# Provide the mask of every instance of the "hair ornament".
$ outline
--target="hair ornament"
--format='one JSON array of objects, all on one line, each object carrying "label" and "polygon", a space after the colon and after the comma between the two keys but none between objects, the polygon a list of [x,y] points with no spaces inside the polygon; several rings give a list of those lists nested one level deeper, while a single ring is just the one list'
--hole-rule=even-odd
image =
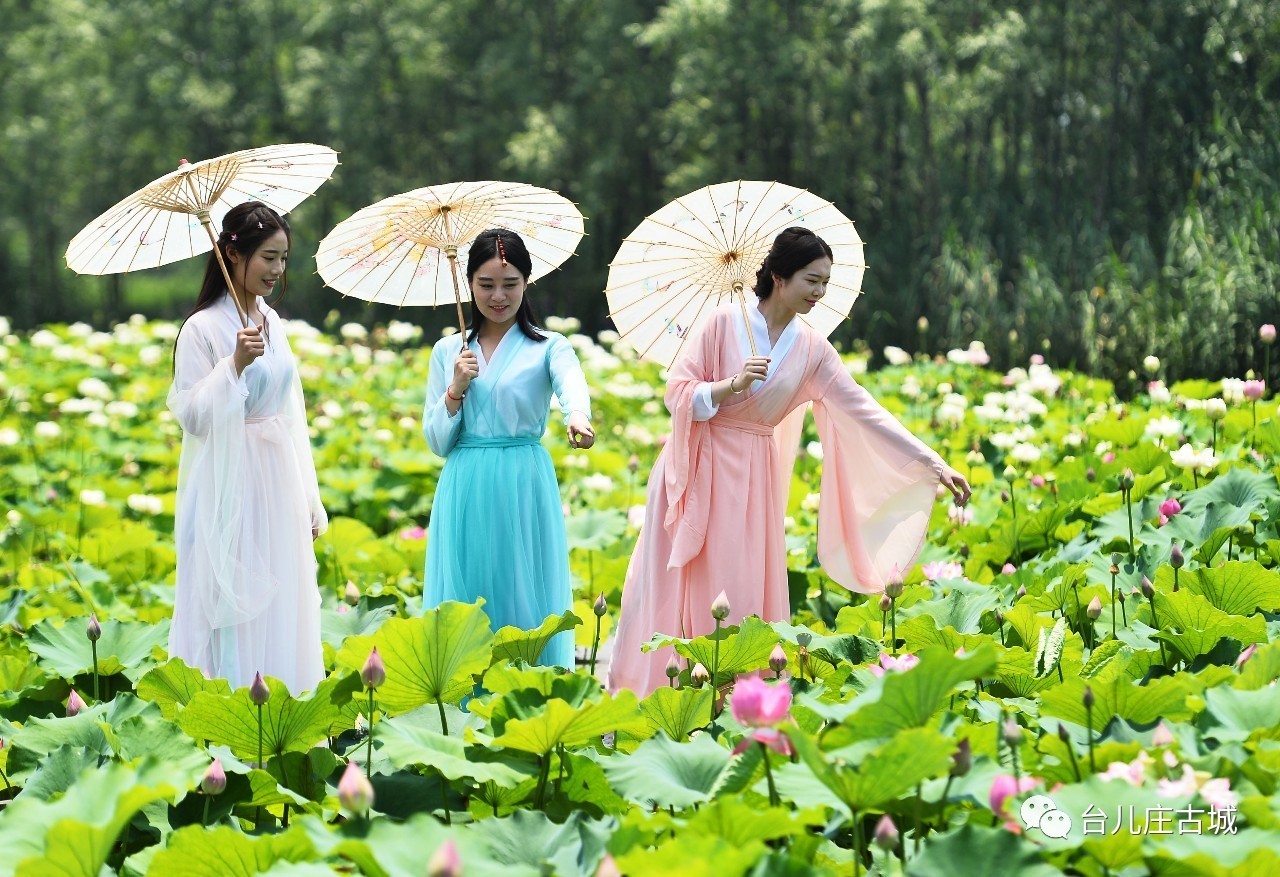
[{"label": "hair ornament", "polygon": [[232,241],[236,241],[237,239],[237,234],[234,233],[230,235],[230,240]]},{"label": "hair ornament", "polygon": [[257,225],[259,230],[260,229],[264,229],[264,225],[263,224],[260,220]]},{"label": "hair ornament", "polygon": [[508,264],[502,237],[501,233],[496,234],[496,240],[498,252],[502,265],[505,266]]}]

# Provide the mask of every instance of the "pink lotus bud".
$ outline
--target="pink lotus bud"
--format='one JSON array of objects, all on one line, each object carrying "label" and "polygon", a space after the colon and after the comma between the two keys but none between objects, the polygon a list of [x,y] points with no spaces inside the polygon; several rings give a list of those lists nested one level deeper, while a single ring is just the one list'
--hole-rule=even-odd
[{"label": "pink lotus bud", "polygon": [[350,606],[356,606],[360,597],[360,591],[353,581],[348,580],[344,590],[344,602]]},{"label": "pink lotus bud", "polygon": [[622,874],[612,855],[606,852],[595,874],[595,877],[622,877]]},{"label": "pink lotus bud", "polygon": [[632,454],[628,459],[627,468],[633,474],[637,472],[640,464],[639,458],[636,454]]},{"label": "pink lotus bud", "polygon": [[1012,563],[1006,562],[1001,569],[1001,573],[1005,575],[1012,575],[1016,573],[1017,569]]},{"label": "pink lotus bud", "polygon": [[1086,608],[1086,613],[1089,618],[1096,621],[1100,616],[1102,612],[1102,605],[1099,597],[1095,595]]},{"label": "pink lotus bud", "polygon": [[691,672],[691,680],[694,685],[699,687],[710,682],[710,674],[704,665],[698,661]]},{"label": "pink lotus bud", "polygon": [[878,604],[881,612],[884,613],[889,612],[893,605],[893,599],[886,593],[880,596]]},{"label": "pink lotus bud", "polygon": [[1027,591],[1025,585],[1020,585],[1018,589],[1015,594],[1016,600],[1021,600],[1027,596]]},{"label": "pink lotus bud", "polygon": [[1071,743],[1071,736],[1063,723],[1059,722],[1057,729],[1057,735],[1061,742],[1070,745]]},{"label": "pink lotus bud", "polygon": [[1000,495],[1000,501],[1003,503],[1008,503],[1011,498],[1009,493],[1006,489],[1002,489]]},{"label": "pink lotus bud", "polygon": [[1086,686],[1082,698],[1082,702],[1086,709],[1091,709],[1095,701],[1095,697],[1090,686]]},{"label": "pink lotus bud", "polygon": [[1275,341],[1277,334],[1276,327],[1272,324],[1263,324],[1259,329],[1259,338],[1263,343],[1270,344]]},{"label": "pink lotus bud", "polygon": [[1118,482],[1122,492],[1128,492],[1133,488],[1136,479],[1132,469],[1125,468],[1120,475]]},{"label": "pink lotus bud", "polygon": [[257,706],[261,706],[266,704],[270,698],[271,693],[260,672],[256,672],[249,689],[250,700]]},{"label": "pink lotus bud", "polygon": [[1152,742],[1152,746],[1160,747],[1172,745],[1175,741],[1173,734],[1163,721],[1160,721],[1153,733]]},{"label": "pink lotus bud", "polygon": [[1241,651],[1235,662],[1235,666],[1241,667],[1253,656],[1257,649],[1257,643],[1252,643]]},{"label": "pink lotus bud", "polygon": [[375,690],[384,683],[386,678],[385,667],[376,647],[374,647],[368,657],[361,670],[361,679],[366,689]]},{"label": "pink lotus bud", "polygon": [[1183,567],[1185,560],[1182,552],[1177,543],[1173,543],[1171,548],[1170,559],[1170,565],[1175,569],[1179,569]]},{"label": "pink lotus bud", "polygon": [[602,617],[607,613],[608,605],[602,592],[596,599],[593,604],[593,612],[598,617]]},{"label": "pink lotus bud", "polygon": [[714,619],[722,621],[729,615],[731,608],[726,593],[722,590],[711,605],[711,613]]},{"label": "pink lotus bud", "polygon": [[1032,485],[1038,488],[1045,486],[1046,482],[1042,475],[1037,474],[1032,476],[1031,481]]},{"label": "pink lotus bud", "polygon": [[1086,479],[1089,483],[1095,481],[1096,477],[1096,473],[1093,467],[1087,467],[1085,474]]},{"label": "pink lotus bud", "polygon": [[673,654],[669,659],[666,665],[665,672],[669,680],[679,676],[680,668],[676,656]]},{"label": "pink lotus bud", "polygon": [[893,821],[888,814],[884,814],[876,825],[873,836],[874,843],[883,850],[887,852],[895,849],[899,839],[899,833]]},{"label": "pink lotus bud", "polygon": [[1172,517],[1179,513],[1182,509],[1179,501],[1175,498],[1170,498],[1162,502],[1159,508],[1160,513],[1167,517]]},{"label": "pink lotus bud", "polygon": [[757,677],[752,676],[741,680],[736,685],[730,699],[730,706],[735,720],[745,727],[772,727],[778,725],[787,718],[792,698],[790,687],[786,683],[771,685]]},{"label": "pink lotus bud", "polygon": [[1011,748],[1017,747],[1021,741],[1022,737],[1022,729],[1015,719],[1010,717],[1005,720],[1002,729],[1002,734],[1007,745]]},{"label": "pink lotus bud", "polygon": [[75,716],[82,710],[86,708],[86,703],[73,688],[68,698],[66,710],[67,717],[71,717]]},{"label": "pink lotus bud", "polygon": [[1255,402],[1263,397],[1265,393],[1265,382],[1261,380],[1248,380],[1244,382],[1243,391],[1243,395],[1246,400]]},{"label": "pink lotus bud", "polygon": [[1101,458],[1102,462],[1106,463],[1110,463],[1114,462],[1115,458],[1114,452],[1108,451],[1103,454]]},{"label": "pink lotus bud", "polygon": [[102,632],[100,624],[95,614],[91,614],[86,629],[86,636],[90,641],[95,642],[100,639]]},{"label": "pink lotus bud", "polygon": [[1012,775],[1000,774],[994,778],[989,791],[989,803],[992,811],[998,814],[1003,814],[1005,803],[1008,798],[1018,793],[1018,783]]},{"label": "pink lotus bud", "polygon": [[963,777],[969,772],[972,762],[972,757],[970,740],[966,737],[958,742],[956,750],[952,754],[952,765],[950,769],[950,775],[956,777]]},{"label": "pink lotus bud", "polygon": [[780,642],[774,648],[769,657],[769,665],[771,670],[776,674],[780,674],[786,667],[788,663],[788,658]]},{"label": "pink lotus bud", "polygon": [[354,761],[349,761],[338,785],[338,799],[343,808],[353,813],[364,814],[369,810],[374,801],[374,791],[371,783]]},{"label": "pink lotus bud", "polygon": [[201,789],[206,795],[215,796],[220,794],[225,790],[227,783],[227,778],[224,770],[218,759],[214,759],[205,772],[200,782]]}]

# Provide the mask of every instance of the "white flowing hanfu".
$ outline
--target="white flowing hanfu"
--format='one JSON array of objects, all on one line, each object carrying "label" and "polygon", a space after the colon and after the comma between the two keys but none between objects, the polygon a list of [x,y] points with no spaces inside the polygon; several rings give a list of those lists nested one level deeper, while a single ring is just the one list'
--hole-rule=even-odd
[{"label": "white flowing hanfu", "polygon": [[230,297],[225,294],[219,301],[189,317],[176,341],[174,378],[167,403],[183,430],[175,522],[177,558],[176,597],[168,651],[211,677],[227,678],[234,687],[248,686],[256,672],[282,680],[294,694],[313,689],[324,676],[320,634],[320,609],[312,531],[327,529],[309,442],[301,382],[281,319],[260,299],[267,335],[266,352],[237,375],[232,357],[241,323]]}]

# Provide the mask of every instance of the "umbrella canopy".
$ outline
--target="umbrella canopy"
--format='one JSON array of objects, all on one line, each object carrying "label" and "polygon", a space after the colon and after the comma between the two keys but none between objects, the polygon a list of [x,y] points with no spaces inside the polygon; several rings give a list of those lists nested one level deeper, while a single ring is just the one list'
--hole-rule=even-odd
[{"label": "umbrella canopy", "polygon": [[284,215],[317,190],[331,175],[337,164],[337,152],[327,147],[302,142],[249,149],[192,164],[186,162],[113,206],[79,232],[71,241],[66,252],[67,263],[76,273],[97,275],[119,273],[160,266],[215,250],[216,236],[214,228],[231,208],[246,201],[259,200]]},{"label": "umbrella canopy", "polygon": [[347,296],[400,306],[458,303],[461,323],[460,302],[470,298],[469,289],[458,281],[456,260],[465,259],[471,243],[481,231],[500,227],[517,233],[523,238],[532,258],[531,282],[552,271],[572,255],[584,233],[584,219],[573,203],[552,191],[521,183],[497,181],[478,181],[428,186],[385,199],[362,209],[335,227],[321,242],[316,258],[319,272],[326,284]]},{"label": "umbrella canopy", "polygon": [[686,340],[719,303],[738,300],[746,320],[746,295],[754,287],[755,276],[777,235],[789,226],[807,227],[830,244],[835,258],[826,294],[810,314],[798,317],[825,335],[847,317],[860,291],[865,268],[863,244],[852,222],[832,204],[811,193],[776,182],[736,181],[711,185],[676,199],[645,219],[622,243],[611,264],[606,290],[610,313],[620,335],[636,348],[641,356],[670,367]]}]

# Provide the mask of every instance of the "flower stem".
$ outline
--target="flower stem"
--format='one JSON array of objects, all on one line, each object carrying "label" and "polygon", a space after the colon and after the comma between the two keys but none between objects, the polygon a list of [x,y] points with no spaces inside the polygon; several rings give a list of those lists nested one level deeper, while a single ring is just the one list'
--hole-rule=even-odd
[{"label": "flower stem", "polygon": [[600,639],[602,617],[597,615],[596,617],[594,637],[591,652],[589,674],[594,675]]},{"label": "flower stem", "polygon": [[366,770],[366,774],[371,780],[372,774],[372,754],[374,723],[374,690],[370,688],[368,696],[369,724],[369,731],[367,745]]},{"label": "flower stem", "polygon": [[442,700],[437,699],[436,703],[438,708],[439,717],[442,729],[442,734],[448,737],[449,731]]},{"label": "flower stem", "polygon": [[854,845],[852,858],[854,866],[854,877],[859,877],[860,874],[862,843],[860,820],[857,811],[853,811],[853,839]]},{"label": "flower stem", "polygon": [[896,656],[897,643],[896,638],[896,598],[891,598],[891,608],[890,612],[891,624],[891,651],[893,656]]},{"label": "flower stem", "polygon": [[262,714],[263,706],[258,703],[257,708],[258,740],[258,768],[264,768],[263,745],[263,725]]},{"label": "flower stem", "polygon": [[1091,772],[1096,773],[1096,764],[1094,754],[1094,736],[1092,726],[1092,704],[1086,704],[1087,724],[1087,734],[1090,766]]},{"label": "flower stem", "polygon": [[202,826],[207,826],[210,808],[211,796],[205,794],[204,798],[203,813],[201,823]]},{"label": "flower stem", "polygon": [[768,746],[762,742],[757,741],[761,749],[769,793],[770,806],[780,806],[780,801],[772,773],[768,749]]},{"label": "flower stem", "polygon": [[92,656],[93,662],[94,690],[94,698],[96,702],[100,702],[99,683],[99,668],[96,641],[91,641]]},{"label": "flower stem", "polygon": [[[1155,593],[1153,588],[1150,600],[1153,623],[1159,630],[1159,624],[1156,611],[1155,600]],[[1162,662],[1165,667],[1168,667],[1168,661],[1164,645],[1163,640],[1159,640]]]}]

